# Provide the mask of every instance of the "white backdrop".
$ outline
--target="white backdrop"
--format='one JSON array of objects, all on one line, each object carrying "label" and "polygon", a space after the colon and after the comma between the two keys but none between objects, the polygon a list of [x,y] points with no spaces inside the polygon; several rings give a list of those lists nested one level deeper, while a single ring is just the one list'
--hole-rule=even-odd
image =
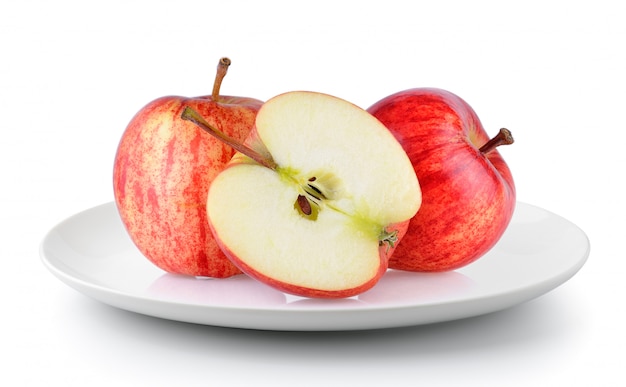
[{"label": "white backdrop", "polygon": [[[0,255],[4,271],[0,295],[4,311],[0,338],[5,355],[0,379],[19,381],[19,385],[162,385],[208,385],[217,381],[247,386],[262,383],[281,385],[337,385],[359,379],[363,385],[394,384],[509,386],[616,385],[625,380],[621,371],[625,321],[623,306],[625,260],[621,242],[624,237],[624,120],[626,77],[626,13],[618,1],[528,1],[516,3],[489,1],[318,1],[302,4],[291,1],[96,1],[0,1],[0,173]],[[38,256],[39,243],[50,228],[72,214],[112,200],[112,159],[120,136],[134,113],[153,98],[170,94],[193,96],[210,93],[217,59],[228,55],[233,61],[221,92],[267,99],[286,90],[307,89],[333,94],[366,108],[387,94],[417,86],[434,86],[456,92],[474,107],[490,134],[505,126],[512,130],[517,143],[501,150],[515,176],[519,200],[543,207],[576,223],[590,236],[592,251],[587,263],[575,277],[551,293],[507,311],[456,322],[383,331],[305,334],[235,330],[165,321],[118,310],[89,299],[58,281],[45,269]]]}]

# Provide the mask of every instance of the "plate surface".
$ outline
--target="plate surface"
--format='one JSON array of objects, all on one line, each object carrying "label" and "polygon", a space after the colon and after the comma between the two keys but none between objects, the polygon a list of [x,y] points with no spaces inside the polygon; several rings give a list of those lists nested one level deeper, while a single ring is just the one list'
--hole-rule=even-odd
[{"label": "plate surface", "polygon": [[590,250],[589,240],[584,232],[568,220],[538,207],[518,202],[514,216],[507,230],[496,246],[479,260],[457,271],[429,274],[389,270],[374,288],[356,297],[337,300],[306,299],[282,293],[242,275],[226,279],[200,279],[169,274],[160,270],[140,254],[126,233],[114,203],[103,204],[70,217],[49,231],[39,249],[44,265],[62,281],[88,296],[115,307],[156,317],[192,323],[248,329],[308,331],[377,329],[434,323],[475,316],[504,309],[540,296],[567,281],[584,265]]}]

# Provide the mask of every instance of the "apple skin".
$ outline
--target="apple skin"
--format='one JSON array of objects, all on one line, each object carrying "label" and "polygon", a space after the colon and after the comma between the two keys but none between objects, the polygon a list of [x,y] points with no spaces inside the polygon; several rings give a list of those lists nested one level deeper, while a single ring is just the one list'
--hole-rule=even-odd
[{"label": "apple skin", "polygon": [[214,239],[209,228],[206,212],[206,204],[208,189],[211,182],[230,160],[235,152],[229,146],[225,145],[193,124],[179,118],[185,106],[193,107],[210,122],[234,138],[245,139],[253,127],[256,115],[263,102],[258,100],[244,97],[219,96],[216,101],[210,96],[191,98],[176,96],[168,96],[154,100],[141,109],[130,121],[119,143],[114,164],[114,196],[122,220],[131,238],[143,255],[160,268],[171,273],[206,277],[223,278],[242,273],[223,254]]},{"label": "apple skin", "polygon": [[433,88],[416,88],[399,92],[382,99],[367,110],[381,121],[396,137],[407,153],[414,167],[422,189],[422,207],[410,221],[406,235],[389,261],[389,267],[393,269],[422,272],[439,272],[457,269],[477,260],[493,247],[503,234],[511,219],[516,204],[516,192],[511,172],[499,152],[495,149],[483,155],[478,149],[490,139],[473,109],[461,98],[447,91]]}]

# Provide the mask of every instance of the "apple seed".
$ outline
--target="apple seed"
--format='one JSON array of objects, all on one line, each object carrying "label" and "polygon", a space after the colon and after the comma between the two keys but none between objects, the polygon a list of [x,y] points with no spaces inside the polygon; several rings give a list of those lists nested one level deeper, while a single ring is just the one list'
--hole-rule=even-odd
[{"label": "apple seed", "polygon": [[[319,201],[319,200],[323,199],[327,199],[327,198],[319,188],[311,184],[307,184],[308,188],[309,188],[315,192],[316,193],[311,192],[305,188],[305,191],[310,195]],[[309,181],[311,181],[310,178]]]},{"label": "apple seed", "polygon": [[297,204],[299,208],[299,209],[303,214],[307,216],[311,215],[312,211],[311,205],[307,198],[303,195],[298,195],[297,200]]}]

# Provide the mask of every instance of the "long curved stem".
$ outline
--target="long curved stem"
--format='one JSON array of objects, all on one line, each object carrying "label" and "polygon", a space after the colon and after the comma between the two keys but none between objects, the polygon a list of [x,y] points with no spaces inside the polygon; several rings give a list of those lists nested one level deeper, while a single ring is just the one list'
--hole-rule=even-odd
[{"label": "long curved stem", "polygon": [[273,170],[276,170],[277,166],[274,160],[270,157],[269,158],[259,153],[237,140],[230,137],[209,123],[195,110],[187,106],[181,115],[182,119],[192,122],[222,142],[230,146],[237,151],[249,157],[258,163]]}]

